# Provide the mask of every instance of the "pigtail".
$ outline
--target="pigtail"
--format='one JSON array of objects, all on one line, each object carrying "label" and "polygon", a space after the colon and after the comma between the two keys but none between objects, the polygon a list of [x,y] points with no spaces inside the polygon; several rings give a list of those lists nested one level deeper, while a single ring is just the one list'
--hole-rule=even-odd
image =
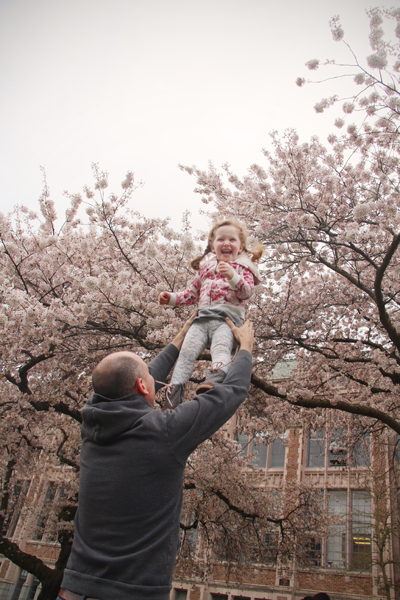
[{"label": "pigtail", "polygon": [[207,254],[211,252],[211,246],[212,245],[208,244],[203,254],[197,257],[190,262],[190,266],[196,271],[200,271],[200,264],[203,259]]},{"label": "pigtail", "polygon": [[251,256],[251,261],[255,263],[257,263],[261,257],[264,251],[264,249],[263,245],[259,242],[249,250],[244,249],[244,251],[248,252]]}]

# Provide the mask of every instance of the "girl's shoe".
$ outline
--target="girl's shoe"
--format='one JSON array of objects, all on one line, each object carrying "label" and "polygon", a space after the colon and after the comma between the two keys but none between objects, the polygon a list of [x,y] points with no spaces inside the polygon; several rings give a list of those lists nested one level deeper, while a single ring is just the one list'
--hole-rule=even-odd
[{"label": "girl's shoe", "polygon": [[165,401],[163,406],[162,411],[169,409],[173,409],[181,403],[182,403],[184,394],[185,386],[187,384],[174,384],[167,387],[165,394]]},{"label": "girl's shoe", "polygon": [[197,387],[195,391],[196,395],[202,394],[203,393],[213,388],[214,386],[215,385],[211,382],[205,381],[205,382],[201,384]]},{"label": "girl's shoe", "polygon": [[205,382],[199,385],[196,389],[196,393],[197,395],[205,392],[213,388],[217,384],[223,382],[226,376],[226,372],[220,369],[218,370],[212,370],[206,369],[206,378]]}]

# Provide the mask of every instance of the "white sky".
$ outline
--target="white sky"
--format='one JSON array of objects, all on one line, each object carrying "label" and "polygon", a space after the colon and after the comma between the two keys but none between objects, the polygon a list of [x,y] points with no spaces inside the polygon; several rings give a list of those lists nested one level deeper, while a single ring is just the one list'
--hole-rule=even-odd
[{"label": "white sky", "polygon": [[[260,150],[269,144],[268,134],[273,128],[283,133],[287,127],[295,127],[304,141],[316,134],[323,139],[333,128],[334,113],[315,114],[313,106],[316,101],[335,92],[335,84],[298,88],[295,84],[296,77],[313,75],[303,65],[308,59],[343,58],[342,45],[333,41],[327,24],[334,14],[340,14],[346,38],[361,59],[371,52],[368,45],[368,21],[364,11],[372,5],[367,0],[146,0],[0,0],[0,209],[7,213],[16,203],[35,208],[42,189],[41,165],[45,167],[49,186],[57,206],[64,207],[63,190],[79,192],[85,184],[92,184],[91,163],[96,162],[110,174],[110,191],[117,192],[128,168],[146,185],[133,196],[132,207],[149,216],[173,216],[172,224],[179,227],[182,211],[191,210],[195,229],[204,222],[196,214],[202,203],[193,191],[195,180],[177,168],[178,163],[206,168],[209,159],[218,167],[227,161],[239,175],[255,162],[265,163]],[[385,0],[378,5],[398,5],[398,0]]]}]

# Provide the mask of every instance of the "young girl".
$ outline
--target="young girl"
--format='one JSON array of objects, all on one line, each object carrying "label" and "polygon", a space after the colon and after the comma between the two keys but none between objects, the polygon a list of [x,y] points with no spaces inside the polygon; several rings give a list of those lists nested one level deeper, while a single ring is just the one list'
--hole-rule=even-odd
[{"label": "young girl", "polygon": [[238,326],[243,325],[245,314],[244,305],[254,292],[254,288],[260,281],[260,275],[255,263],[262,256],[262,248],[261,244],[250,251],[251,259],[246,248],[247,233],[242,223],[229,219],[214,223],[209,235],[207,247],[203,255],[198,257],[191,262],[192,268],[199,272],[187,289],[181,292],[171,293],[164,291],[159,294],[159,304],[175,306],[198,304],[198,315],[194,320],[185,339],[171,379],[171,385],[166,395],[166,400],[163,409],[174,408],[182,401],[185,386],[192,373],[195,361],[203,350],[210,344],[212,367],[206,371],[206,382],[197,388],[196,393],[202,393],[214,385],[223,381],[229,369],[234,339],[232,331],[225,321],[227,316]]}]

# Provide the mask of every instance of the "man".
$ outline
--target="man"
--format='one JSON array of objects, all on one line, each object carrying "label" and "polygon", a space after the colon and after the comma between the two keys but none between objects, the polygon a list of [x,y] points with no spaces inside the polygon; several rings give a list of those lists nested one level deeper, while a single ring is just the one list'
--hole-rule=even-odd
[{"label": "man", "polygon": [[93,373],[94,395],[89,399],[82,412],[83,419],[79,501],[75,522],[75,537],[58,598],[69,600],[168,600],[179,541],[179,527],[183,493],[183,477],[187,459],[197,446],[218,430],[234,413],[247,396],[252,370],[253,325],[248,321],[239,329],[227,318],[240,347],[238,354],[224,382],[192,400],[179,405],[175,410],[154,410],[156,389],[160,386],[153,380],[164,381],[175,362],[194,314],[170,344],[147,366],[141,358],[131,352],[120,352],[109,355],[98,364]]}]

